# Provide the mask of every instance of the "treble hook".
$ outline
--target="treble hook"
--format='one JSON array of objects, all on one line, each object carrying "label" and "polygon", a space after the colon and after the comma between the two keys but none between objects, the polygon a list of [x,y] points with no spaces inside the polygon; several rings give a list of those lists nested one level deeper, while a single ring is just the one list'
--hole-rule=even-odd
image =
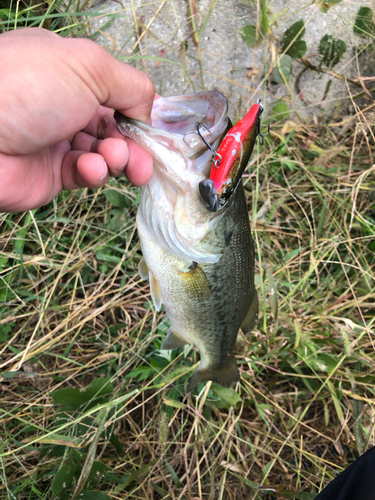
[{"label": "treble hook", "polygon": [[260,107],[261,112],[260,113],[258,121],[258,131],[259,141],[262,146],[264,143],[263,138],[267,136],[269,134],[270,130],[270,126],[268,123],[268,130],[266,134],[262,134],[261,131],[261,116],[264,110],[261,99],[259,98],[257,101],[257,103]]},{"label": "treble hook", "polygon": [[270,130],[270,126],[268,123],[268,130],[266,134],[262,134],[260,128],[261,123],[259,122],[261,121],[259,118],[258,127],[258,133],[260,144],[263,145],[264,143],[263,138],[267,136],[269,134]]},{"label": "treble hook", "polygon": [[188,147],[191,147],[186,141],[185,139],[188,134],[194,133],[198,135],[207,147],[211,152],[215,165],[217,169],[222,159],[221,155],[216,151],[201,133],[200,131],[200,127],[203,127],[210,135],[211,133],[210,131],[204,123],[200,122],[195,122],[196,131],[188,132],[183,138],[183,140]]}]

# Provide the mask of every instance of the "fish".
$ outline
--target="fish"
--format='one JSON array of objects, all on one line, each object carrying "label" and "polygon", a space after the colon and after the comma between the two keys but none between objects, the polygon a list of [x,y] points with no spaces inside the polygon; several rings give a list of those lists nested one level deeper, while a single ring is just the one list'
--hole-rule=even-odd
[{"label": "fish", "polygon": [[[208,210],[200,192],[199,184],[209,178],[212,166],[212,151],[217,149],[231,127],[227,114],[228,106],[226,98],[217,90],[158,99],[154,102],[150,124],[126,117],[116,110],[114,115],[118,128],[123,135],[131,139],[150,153],[153,159],[153,175],[149,183],[142,187],[136,222],[143,256],[138,267],[141,278],[149,280],[151,294],[156,310],[160,311],[163,304],[171,326],[161,348],[171,350],[191,344],[198,348],[201,362],[190,379],[186,391],[191,392],[199,383],[212,381],[229,388],[241,379],[234,352],[237,337],[240,327],[246,335],[254,328],[258,317],[258,298],[254,283],[254,248],[242,179],[239,178],[230,195],[217,211]],[[194,124],[204,124],[197,135],[194,131]]]}]

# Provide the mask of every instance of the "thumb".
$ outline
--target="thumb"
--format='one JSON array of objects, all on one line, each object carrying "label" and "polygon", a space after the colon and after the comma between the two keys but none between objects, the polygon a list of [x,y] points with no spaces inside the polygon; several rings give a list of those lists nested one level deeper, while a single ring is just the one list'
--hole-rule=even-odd
[{"label": "thumb", "polygon": [[91,65],[86,68],[92,79],[97,83],[92,89],[95,93],[95,86],[98,85],[97,89],[99,93],[97,97],[101,105],[107,107],[116,109],[126,116],[140,120],[145,122],[149,121],[153,103],[155,92],[154,86],[149,76],[145,73],[122,62],[117,60],[94,42],[86,40],[83,42],[91,45],[91,49],[95,46],[95,50],[89,50],[90,56],[86,61]]}]

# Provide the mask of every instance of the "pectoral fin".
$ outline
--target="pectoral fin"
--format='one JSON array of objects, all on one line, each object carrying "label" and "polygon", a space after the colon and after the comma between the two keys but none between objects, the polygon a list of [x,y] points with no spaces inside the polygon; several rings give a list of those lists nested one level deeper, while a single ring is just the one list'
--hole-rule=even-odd
[{"label": "pectoral fin", "polygon": [[168,332],[167,336],[163,343],[161,347],[161,349],[166,350],[171,350],[176,349],[185,345],[189,343],[178,333],[170,328]]},{"label": "pectoral fin", "polygon": [[209,298],[211,294],[211,287],[207,277],[205,273],[201,267],[194,261],[190,266],[187,272],[182,271],[178,271],[180,278],[182,279],[185,286],[186,292],[188,298],[194,300],[205,300]]},{"label": "pectoral fin", "polygon": [[219,384],[225,387],[229,387],[235,384],[240,380],[240,376],[235,357],[232,353],[231,355],[228,355],[228,362],[224,365],[219,368],[212,369],[208,368],[201,368],[201,364],[198,368],[194,373],[190,380],[187,388],[187,392],[191,392],[193,388],[197,386],[199,383],[206,382],[210,380]]},{"label": "pectoral fin", "polygon": [[142,258],[138,265],[138,272],[142,279],[147,280],[149,279],[149,270],[144,259],[145,258]]},{"label": "pectoral fin", "polygon": [[259,310],[258,297],[255,288],[252,293],[252,300],[250,306],[246,315],[241,324],[241,329],[245,335],[251,332],[257,322],[258,318],[258,308]]},{"label": "pectoral fin", "polygon": [[163,300],[162,298],[160,289],[158,284],[152,272],[149,269],[150,288],[151,294],[155,307],[157,311],[160,311]]}]

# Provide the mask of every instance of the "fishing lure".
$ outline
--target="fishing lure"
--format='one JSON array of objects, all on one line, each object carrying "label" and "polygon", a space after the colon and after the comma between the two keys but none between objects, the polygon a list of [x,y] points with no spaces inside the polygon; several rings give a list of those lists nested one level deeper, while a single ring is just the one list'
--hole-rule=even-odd
[{"label": "fishing lure", "polygon": [[260,98],[257,103],[253,105],[247,114],[234,126],[228,131],[216,152],[199,131],[201,127],[209,131],[203,123],[196,123],[196,132],[211,151],[213,156],[213,163],[209,178],[202,180],[199,184],[199,189],[202,200],[208,210],[215,212],[227,202],[237,186],[242,176],[253,150],[257,136],[259,136],[261,144],[263,144],[263,137],[269,133],[269,126],[267,134],[262,135],[260,128],[263,109]]}]

